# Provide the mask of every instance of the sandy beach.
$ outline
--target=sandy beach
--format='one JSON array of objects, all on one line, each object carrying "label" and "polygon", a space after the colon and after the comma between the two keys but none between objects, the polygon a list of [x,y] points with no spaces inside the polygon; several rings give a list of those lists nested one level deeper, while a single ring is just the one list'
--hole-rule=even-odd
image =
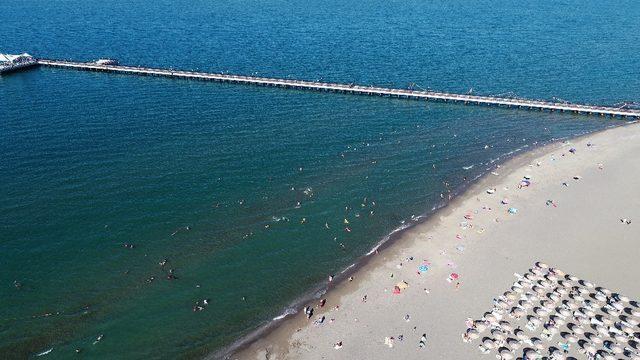
[{"label": "sandy beach", "polygon": [[[581,348],[591,343],[588,337],[574,342],[566,339],[576,332],[579,339],[583,331],[577,328],[569,329],[582,315],[576,313],[561,319],[554,315],[566,299],[568,305],[582,292],[585,298],[592,297],[600,290],[605,298],[595,310],[622,303],[625,309],[611,315],[615,323],[633,316],[630,309],[638,310],[636,301],[640,299],[640,246],[640,186],[640,124],[631,124],[561,143],[551,144],[515,158],[486,176],[430,219],[406,232],[391,246],[381,251],[353,275],[353,279],[335,285],[326,295],[326,303],[309,304],[315,310],[309,320],[303,310],[263,338],[230,358],[237,359],[458,359],[495,358],[497,348],[483,355],[478,346],[484,337],[496,338],[489,331],[495,327],[484,316],[494,309],[501,295],[508,291],[516,296],[505,307],[507,313],[517,306],[519,297],[545,287],[543,273],[552,279],[547,290],[542,289],[538,303],[557,289],[560,299],[551,298],[551,315],[541,321],[557,320],[558,333],[539,347],[539,354],[547,356],[550,349],[560,347],[565,356],[589,358]],[[468,343],[462,337],[469,327],[475,329],[472,320],[486,321],[489,328]],[[508,347],[514,359],[522,356],[523,350],[532,344],[522,343]],[[618,339],[621,347],[633,348],[633,332],[637,336],[640,331],[637,324],[627,339]],[[525,328],[526,318],[516,319],[505,314],[503,320],[511,323],[513,328]],[[528,273],[544,281],[534,290],[522,276]],[[509,289],[520,279],[525,291],[517,292]],[[537,330],[524,329],[532,337],[546,327],[542,325]],[[597,331],[593,323],[584,326],[586,333]],[[559,280],[564,280],[570,293],[562,292]],[[536,311],[536,306],[522,310],[528,315]],[[633,354],[620,354],[615,358],[633,358]],[[575,309],[591,306],[583,300]],[[546,266],[559,270],[550,273]],[[572,281],[565,273],[576,277]]]}]

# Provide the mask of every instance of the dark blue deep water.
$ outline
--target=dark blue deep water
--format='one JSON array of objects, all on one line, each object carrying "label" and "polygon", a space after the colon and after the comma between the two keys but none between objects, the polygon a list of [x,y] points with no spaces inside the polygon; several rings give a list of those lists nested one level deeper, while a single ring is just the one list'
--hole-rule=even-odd
[{"label": "dark blue deep water", "polygon": [[[71,358],[78,347],[87,358],[134,359],[203,357],[282,313],[292,302],[359,258],[404,221],[435,208],[446,189],[459,187],[511,153],[550,141],[623,123],[619,120],[332,94],[103,74],[41,68],[0,77],[0,358],[26,358],[52,348],[46,359]],[[606,104],[640,100],[640,4],[636,1],[599,1],[567,0],[559,2],[465,1],[296,1],[188,1],[4,0],[0,2],[0,53],[28,52],[38,57],[83,60],[111,57],[128,64],[403,87],[411,83],[436,90],[485,94],[514,94],[522,97]],[[193,303],[207,297],[211,304],[203,312],[192,312]],[[176,280],[167,280],[168,269],[175,269]],[[344,231],[346,218],[352,231]]]}]

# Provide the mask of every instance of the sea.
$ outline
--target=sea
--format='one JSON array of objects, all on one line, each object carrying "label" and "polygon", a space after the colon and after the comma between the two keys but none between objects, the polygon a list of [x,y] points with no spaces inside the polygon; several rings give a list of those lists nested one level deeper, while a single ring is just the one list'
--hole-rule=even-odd
[{"label": "sea", "polygon": [[[624,124],[627,120],[474,106],[64,70],[41,68],[0,76],[0,359],[66,359],[81,356],[94,359],[197,359],[224,352],[232,343],[298,309],[303,300],[322,293],[328,278],[357,263],[395,231],[426,218],[476,179],[511,157],[544,144]],[[640,2],[567,0],[557,2],[372,0],[194,0],[190,1],[4,0],[0,2],[0,53],[29,53],[37,57],[83,61],[112,57],[122,64],[264,76],[623,106],[640,100]]]}]

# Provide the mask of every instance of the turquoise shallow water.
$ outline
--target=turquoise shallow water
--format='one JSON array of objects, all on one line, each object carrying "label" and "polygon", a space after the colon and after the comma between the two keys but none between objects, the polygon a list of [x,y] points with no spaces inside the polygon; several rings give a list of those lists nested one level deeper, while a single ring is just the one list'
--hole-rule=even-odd
[{"label": "turquoise shallow water", "polygon": [[[543,142],[618,125],[618,120],[330,94],[42,69],[0,77],[0,352],[3,358],[24,358],[53,347],[47,358],[69,358],[77,347],[89,358],[196,358],[215,350],[280,314],[293,301],[351,263],[402,223],[437,206],[446,181],[455,189],[511,154]],[[218,71],[404,87],[411,83],[439,90],[495,94],[513,92],[521,96],[607,104],[640,100],[640,6],[632,1],[617,3],[566,1],[561,4],[509,4],[487,1],[470,5],[465,2],[313,2],[281,1],[107,2],[66,0],[53,2],[8,0],[0,3],[0,22],[3,26],[2,52],[29,52],[37,56],[83,60],[114,56],[124,63]],[[193,313],[192,304],[207,297],[212,301],[205,311]],[[176,280],[165,279],[169,268],[175,269]],[[99,333],[104,339],[92,345]],[[157,263],[167,258],[165,269]]]}]

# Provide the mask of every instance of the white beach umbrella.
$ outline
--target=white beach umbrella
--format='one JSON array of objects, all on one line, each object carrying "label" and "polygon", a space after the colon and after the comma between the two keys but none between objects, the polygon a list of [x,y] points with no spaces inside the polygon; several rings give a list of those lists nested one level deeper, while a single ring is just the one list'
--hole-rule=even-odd
[{"label": "white beach umbrella", "polygon": [[635,330],[630,326],[626,324],[622,323],[620,325],[621,330],[625,333],[629,335],[633,335],[633,334]]},{"label": "white beach umbrella", "polygon": [[563,277],[567,274],[562,271],[562,270],[555,268],[551,268],[550,267],[549,272],[559,277]]},{"label": "white beach umbrella", "polygon": [[625,307],[624,306],[622,302],[615,302],[611,304],[615,309],[621,312],[623,311]]},{"label": "white beach umbrella", "polygon": [[586,353],[594,354],[596,351],[597,350],[595,346],[591,343],[588,343],[588,342],[582,347],[588,352]]},{"label": "white beach umbrella", "polygon": [[565,308],[559,307],[560,308],[556,308],[556,310],[561,316],[565,317],[569,317],[571,314],[571,312]]},{"label": "white beach umbrella", "polygon": [[545,293],[545,289],[543,287],[536,285],[535,284],[532,288],[533,291],[540,295],[543,295]]},{"label": "white beach umbrella", "polygon": [[567,279],[572,281],[573,282],[578,282],[580,279],[577,277],[573,275],[568,274],[564,277]]},{"label": "white beach umbrella", "polygon": [[538,317],[531,315],[529,317],[528,315],[528,320],[531,324],[535,326],[539,326],[542,322],[541,321]]},{"label": "white beach umbrella", "polygon": [[518,328],[514,331],[514,335],[520,340],[522,341],[526,341],[530,339],[529,338],[526,334],[524,330]]},{"label": "white beach umbrella", "polygon": [[529,281],[537,281],[539,278],[539,276],[533,273],[529,272],[524,275],[524,278]]},{"label": "white beach umbrella", "polygon": [[640,321],[634,318],[629,317],[625,317],[624,321],[625,321],[631,325],[632,326],[638,326],[640,323]]},{"label": "white beach umbrella", "polygon": [[491,323],[493,323],[497,322],[497,318],[496,317],[493,313],[489,313],[485,315],[484,318]]},{"label": "white beach umbrella", "polygon": [[511,301],[514,301],[519,298],[518,297],[514,292],[508,291],[504,293],[505,298]]},{"label": "white beach umbrella", "polygon": [[486,337],[482,340],[482,344],[488,349],[492,349],[496,347],[496,343],[495,340],[487,337]]},{"label": "white beach umbrella", "polygon": [[601,325],[597,325],[595,330],[600,334],[605,335],[603,336],[608,336],[609,334],[608,329],[605,327]]},{"label": "white beach umbrella", "polygon": [[556,348],[552,348],[549,352],[550,352],[551,358],[557,360],[565,359],[566,357],[562,351],[560,349]]},{"label": "white beach umbrella", "polygon": [[519,341],[513,338],[507,338],[506,340],[506,344],[512,349],[518,349],[520,346],[521,345]]},{"label": "white beach umbrella", "polygon": [[582,285],[588,288],[594,288],[594,284],[588,281],[584,280],[582,280]]},{"label": "white beach umbrella", "polygon": [[530,271],[534,274],[538,276],[539,278],[545,275],[545,273],[541,270],[538,268],[532,268]]},{"label": "white beach umbrella", "polygon": [[534,313],[539,316],[542,317],[548,316],[549,315],[549,311],[546,309],[541,307],[538,307],[534,308]]},{"label": "white beach umbrella", "polygon": [[603,302],[607,300],[606,295],[601,292],[597,292],[594,297],[598,300]]},{"label": "white beach umbrella", "polygon": [[469,329],[467,332],[468,337],[471,339],[477,339],[479,336],[479,332],[475,329]]},{"label": "white beach umbrella", "polygon": [[512,286],[511,289],[511,291],[513,291],[517,293],[522,293],[524,291],[522,287],[514,286]]},{"label": "white beach umbrella", "polygon": [[542,300],[540,303],[545,309],[552,310],[555,308],[555,304],[553,301],[549,300]]},{"label": "white beach umbrella", "polygon": [[615,334],[613,337],[617,342],[622,343],[626,343],[628,342],[628,338],[626,336],[619,334]]},{"label": "white beach umbrella", "polygon": [[606,288],[600,287],[596,287],[596,290],[603,293],[604,294],[608,296],[611,296],[613,294],[612,291]]},{"label": "white beach umbrella", "polygon": [[505,320],[503,320],[499,322],[499,326],[504,330],[508,332],[512,331],[513,329],[512,325],[507,321]]},{"label": "white beach umbrella", "polygon": [[539,359],[540,357],[540,353],[533,349],[527,349],[524,353],[524,355],[526,360],[530,360]]},{"label": "white beach umbrella", "polygon": [[497,340],[502,341],[506,339],[506,334],[502,331],[497,329],[493,329],[491,332],[492,336]]},{"label": "white beach umbrella", "polygon": [[581,287],[577,289],[578,292],[582,297],[586,297],[585,298],[589,296],[590,292],[587,288],[583,287]]},{"label": "white beach umbrella", "polygon": [[532,344],[535,348],[539,350],[543,350],[545,347],[541,339],[537,338],[531,338]]},{"label": "white beach umbrella", "polygon": [[626,296],[619,294],[613,294],[613,297],[620,301],[624,303],[629,303],[630,301],[630,299]]},{"label": "white beach umbrella", "polygon": [[595,344],[602,344],[603,342],[602,338],[598,335],[596,334],[592,334],[588,337],[590,341],[591,341]]},{"label": "white beach umbrella", "polygon": [[520,300],[518,303],[519,306],[525,309],[529,309],[533,307],[533,305],[531,301],[527,300]]},{"label": "white beach umbrella", "polygon": [[565,337],[565,338],[568,342],[575,343],[580,339],[575,335],[573,334],[570,334]]},{"label": "white beach umbrella", "polygon": [[556,315],[553,315],[549,317],[559,326],[561,326],[565,324],[566,323],[565,320],[560,317]]},{"label": "white beach umbrella", "polygon": [[626,308],[628,309],[625,309],[625,313],[626,312],[630,311],[632,316],[637,317],[635,318],[640,318],[640,310],[631,310],[630,308]]},{"label": "white beach umbrella", "polygon": [[552,301],[555,303],[559,302],[561,298],[561,297],[558,291],[560,289],[554,289],[554,291],[550,293],[547,294],[547,297]]},{"label": "white beach umbrella", "polygon": [[547,264],[539,261],[535,263],[536,268],[543,269],[547,269],[550,267]]},{"label": "white beach umbrella", "polygon": [[526,314],[526,312],[523,308],[519,307],[513,307],[510,312],[510,316],[514,318],[520,318]]}]

